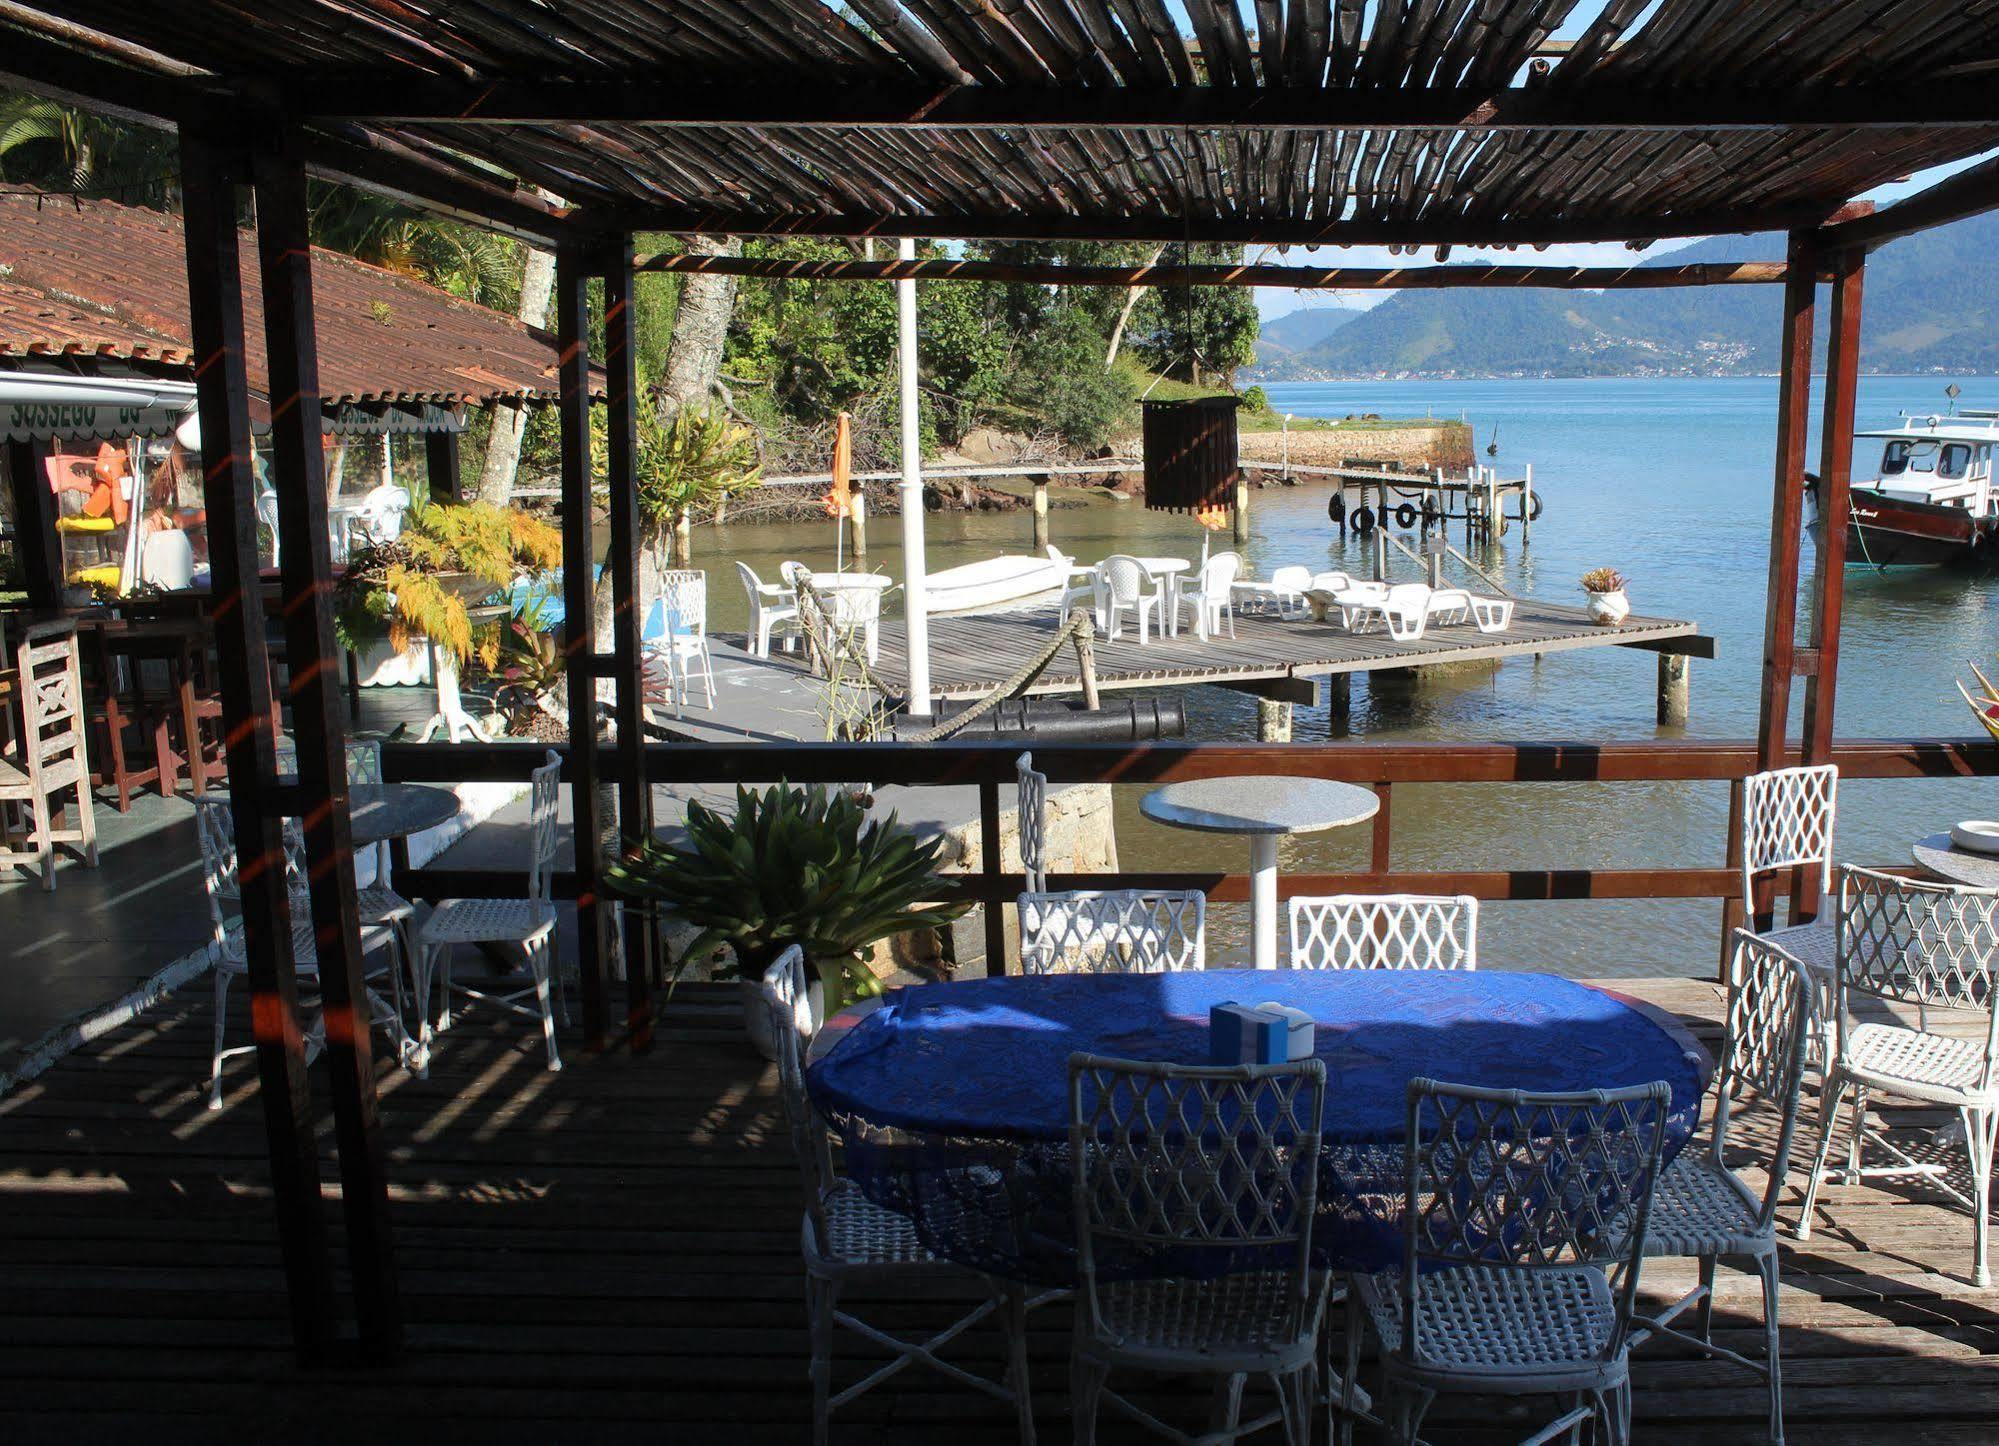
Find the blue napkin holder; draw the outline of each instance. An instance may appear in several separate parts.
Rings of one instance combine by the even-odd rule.
[[[1264,1002],[1254,1006],[1259,1011],[1277,1018],[1283,1023],[1285,1044],[1278,1057],[1281,1062],[1292,1062],[1310,1058],[1315,1054],[1316,1026],[1312,1017],[1303,1010],[1276,1002]]]
[[[1210,1008],[1210,1063],[1216,1065],[1271,1064],[1288,1062],[1289,1021],[1266,1009],[1225,1001]]]

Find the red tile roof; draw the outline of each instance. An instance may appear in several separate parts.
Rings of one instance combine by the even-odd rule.
[[[0,359],[62,354],[193,367],[182,229],[178,217],[101,200],[0,195]],[[476,402],[545,399],[555,396],[557,351],[552,336],[416,280],[315,247],[313,275],[321,383],[327,402]],[[245,286],[248,368],[253,389],[268,390],[261,299],[254,284]],[[239,236],[243,275],[254,279],[256,260],[252,235]]]

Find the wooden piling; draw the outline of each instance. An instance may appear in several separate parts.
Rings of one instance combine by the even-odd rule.
[[[1238,475],[1235,490],[1234,506],[1232,510],[1233,538],[1237,543],[1246,543],[1249,538],[1249,489],[1246,474]]]
[[[1521,540],[1523,545],[1528,541],[1532,518],[1534,497],[1532,464],[1528,463],[1525,467],[1521,487]]]
[[[1262,743],[1287,743],[1293,740],[1293,703],[1283,700],[1259,697],[1257,702],[1257,740]]]
[[[1044,553],[1050,544],[1048,517],[1049,513],[1049,478],[1045,475],[1037,475],[1032,479],[1033,489],[1031,520],[1031,550],[1038,554]]]
[[[1679,727],[1688,723],[1690,706],[1690,659],[1687,655],[1661,652],[1657,657],[1657,695],[1656,718],[1659,725]]]
[[[867,529],[866,525],[867,507],[865,489],[855,486],[850,495],[850,505],[848,521],[851,553],[857,563],[864,561],[867,555]]]
[[[1351,729],[1352,673],[1341,672],[1328,675],[1325,680],[1329,710],[1328,725],[1328,737],[1337,740],[1349,736]]]

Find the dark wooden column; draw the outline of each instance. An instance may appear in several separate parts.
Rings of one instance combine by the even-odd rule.
[[[462,501],[460,462],[460,434],[452,431],[433,431],[424,434],[426,471],[429,494],[431,501],[454,504]]]
[[[608,1034],[608,1011],[598,853],[600,830],[596,791],[599,764],[595,723],[597,664],[594,645],[593,604],[595,555],[592,523],[586,257],[573,246],[558,251],[553,301],[558,343],[558,396],[564,565],[565,651],[569,689],[570,743],[566,772],[570,787],[574,867],[578,883],[577,909],[583,1026],[588,1049],[603,1049]]]
[[[251,1020],[294,1340],[303,1359],[323,1360],[334,1337],[334,1302],[310,1095],[299,1019],[279,816],[270,798],[275,771],[264,611],[258,589],[259,567],[235,187],[244,177],[241,161],[194,136],[182,135],[181,156],[185,243],[212,579],[212,604],[231,802],[238,855]]]
[[[6,461],[12,492],[16,556],[20,563],[29,605],[40,610],[60,607],[63,588],[60,538],[56,528],[57,510],[43,464],[49,452],[45,444],[34,440],[6,442]]]
[[[1759,770],[1781,766],[1785,762],[1789,699],[1796,668],[1796,631],[1816,280],[1818,257],[1808,236],[1796,232],[1790,238],[1783,306],[1774,493],[1770,548],[1762,692],[1757,737]]]
[[[1832,285],[1826,381],[1823,403],[1817,503],[1821,526],[1817,545],[1808,648],[1803,658],[1806,678],[1802,707],[1802,761],[1809,765],[1828,761],[1833,737],[1855,414],[1865,251],[1855,250],[1831,254]],[[1815,917],[1819,908],[1819,878],[1812,870],[1799,870],[1793,885],[1793,915],[1804,918]]]
[[[302,818],[313,930],[316,943],[349,1259],[361,1347],[371,1359],[391,1359],[400,1348],[401,1327],[377,1105],[369,1003],[360,948],[338,667],[331,603],[332,591],[305,173],[290,147],[259,150],[253,160],[270,382],[271,454],[279,517],[281,583],[298,779],[287,811]]]
[[[614,594],[613,654],[620,848],[632,849],[652,832],[651,791],[642,777],[644,736],[640,665],[641,632],[640,525],[636,471],[638,394],[632,240],[625,234],[605,255],[605,343],[607,455],[607,491],[610,529],[609,564]],[[625,919],[627,1022],[631,1047],[641,1053],[651,1046],[650,974],[653,952],[649,916],[628,908]]]

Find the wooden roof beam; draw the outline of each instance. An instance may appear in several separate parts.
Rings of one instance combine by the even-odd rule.
[[[1816,238],[1827,251],[1860,247],[1871,249],[1898,238],[1999,208],[1999,155],[1973,165],[1910,196],[1857,217],[1826,225]]]

